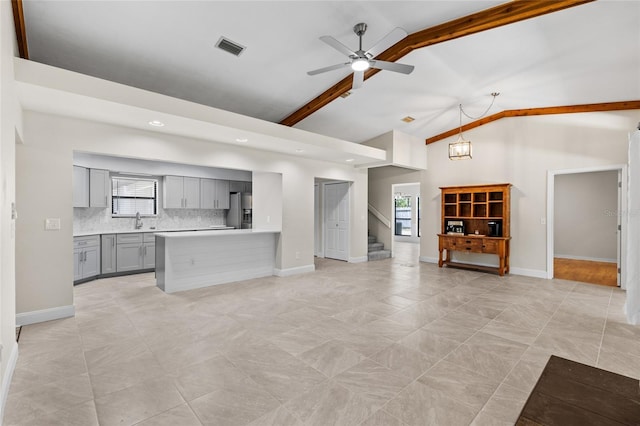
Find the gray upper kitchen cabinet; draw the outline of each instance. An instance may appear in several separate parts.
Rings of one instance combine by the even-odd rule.
[[[109,170],[94,169],[90,169],[89,174],[89,207],[106,208],[109,204],[108,199],[111,187],[109,177]]]
[[[83,167],[77,166],[73,166],[73,207],[89,207],[89,169]]]
[[[200,178],[177,176],[165,176],[163,180],[163,208],[168,209],[179,209],[181,208],[196,209],[200,208]]]
[[[100,238],[97,234],[92,236],[74,237],[74,249],[73,253],[74,257],[74,281],[76,281],[96,276],[100,274]]]
[[[113,273],[117,272],[116,253],[116,234],[103,234],[101,237],[101,274],[106,274]]]
[[[216,209],[229,209],[230,205],[230,184],[228,180],[216,180]]]
[[[201,178],[200,181],[200,208],[205,209],[229,209],[229,181],[226,180],[210,179]]]
[[[108,205],[108,200],[110,189],[109,173],[107,170],[95,169],[90,169],[79,166],[73,166],[73,207],[87,207],[106,208]]]
[[[230,181],[230,185],[229,192],[233,192],[250,193],[252,192],[252,182],[240,181]]]

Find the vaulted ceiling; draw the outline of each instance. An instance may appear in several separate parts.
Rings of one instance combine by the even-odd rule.
[[[345,69],[309,77],[307,71],[345,61],[345,57],[318,39],[329,34],[355,51],[358,40],[351,28],[360,21],[369,24],[363,42],[365,50],[397,26],[411,34],[499,6],[503,1],[86,1],[24,0],[22,4],[28,54],[30,60],[278,123],[303,108],[351,73]],[[368,78],[362,87],[344,98],[333,95],[332,100],[293,125],[298,128],[359,143],[393,129],[427,139],[459,126],[459,103],[472,116],[481,114],[491,102],[491,92],[500,92],[489,114],[507,110],[640,100],[640,1],[612,1],[600,0],[575,6],[412,50],[397,61],[416,66],[411,75],[382,71]],[[214,46],[222,35],[247,48],[238,58]],[[409,124],[400,120],[407,115],[416,119]]]

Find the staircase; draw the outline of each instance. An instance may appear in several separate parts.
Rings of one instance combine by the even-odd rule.
[[[368,260],[370,261],[386,259],[391,257],[391,250],[384,250],[384,244],[377,242],[377,237],[369,235],[368,238]]]

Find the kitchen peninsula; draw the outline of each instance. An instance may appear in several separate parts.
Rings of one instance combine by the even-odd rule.
[[[161,233],[156,233],[156,281],[159,288],[168,293],[205,287],[226,283],[274,275],[276,246],[280,231],[274,230],[246,229]]]

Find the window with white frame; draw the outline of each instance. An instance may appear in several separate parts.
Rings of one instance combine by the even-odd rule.
[[[138,213],[143,216],[156,216],[158,208],[158,183],[157,179],[141,178],[114,176],[112,179],[112,217],[130,217],[134,216]]]

